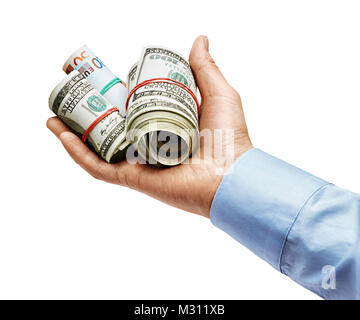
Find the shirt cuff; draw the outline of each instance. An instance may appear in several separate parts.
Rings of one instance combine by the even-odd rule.
[[[280,266],[281,257],[288,233],[305,203],[317,190],[329,183],[274,157],[258,149],[251,149],[237,160],[222,181],[214,197],[210,212],[210,218],[213,224],[227,233],[277,269],[281,271]]]

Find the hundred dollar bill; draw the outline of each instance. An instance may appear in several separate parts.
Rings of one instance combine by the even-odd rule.
[[[134,143],[140,156],[151,163],[161,165],[175,165],[184,161],[194,150],[198,145],[199,136],[198,121],[198,113],[196,101],[190,92],[196,94],[197,86],[189,64],[186,59],[177,53],[165,47],[144,47],[139,62],[130,69],[128,76],[129,93],[137,85],[152,79],[156,79],[137,89],[129,99],[126,122],[127,128],[127,140]],[[190,91],[183,88],[178,82],[187,87]],[[169,82],[165,79],[175,80]]]
[[[83,74],[76,70],[68,74],[66,78],[58,84],[52,92],[49,99],[49,106],[52,111],[76,133],[81,137],[86,130],[94,121],[107,112],[113,107],[110,102],[99,93],[87,80]],[[112,163],[120,161],[124,156],[125,151],[121,148],[125,139],[126,134],[125,127],[125,120],[117,110],[107,115],[98,123],[94,127],[90,132],[87,138],[88,142],[96,152],[105,160]]]
[[[125,116],[125,104],[128,92],[127,91],[126,84],[112,73],[107,67],[88,47],[84,45],[73,53],[67,60],[62,69],[68,74],[75,69],[85,76],[89,83],[105,97],[112,105],[117,107],[122,115]]]

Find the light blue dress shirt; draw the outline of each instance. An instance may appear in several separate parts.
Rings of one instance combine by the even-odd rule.
[[[235,163],[218,188],[211,207],[210,217],[213,224],[220,228],[274,267],[308,289],[326,299],[360,299],[360,195],[344,190],[276,158],[258,149],[252,149],[240,157]]]

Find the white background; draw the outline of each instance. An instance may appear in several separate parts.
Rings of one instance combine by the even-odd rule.
[[[130,66],[136,61],[144,44],[161,44],[187,55],[196,36],[204,33],[209,37],[211,53],[228,80],[241,94],[250,133],[254,145],[309,172],[356,192],[360,192],[359,152],[360,82],[360,9],[357,1],[255,1],[168,1],[12,1],[2,2],[0,25],[1,34],[0,67],[1,114],[0,271],[0,298],[90,298],[129,299],[133,298],[264,299],[319,299],[314,295],[280,274],[210,223],[207,219],[172,208],[137,192],[95,180],[79,168],[66,153],[61,145],[45,126],[46,119],[52,115],[47,104],[50,91],[64,76],[61,67],[68,55],[83,44],[87,44],[123,80]]]

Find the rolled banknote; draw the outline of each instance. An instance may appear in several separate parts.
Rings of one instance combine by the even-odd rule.
[[[112,105],[117,107],[122,115],[125,116],[125,104],[128,92],[127,93],[126,85],[123,81],[114,75],[107,67],[88,47],[84,45],[73,53],[67,60],[62,69],[68,74],[74,70],[78,70],[82,74],[83,74],[90,84],[104,96]]]
[[[128,88],[129,92],[126,121],[127,131],[127,140],[134,144],[140,156],[153,164],[170,166],[179,164],[189,157],[198,145],[199,136],[198,121],[199,106],[196,97],[197,87],[189,63],[179,54],[166,48],[155,46],[144,47],[139,61],[130,70],[128,76]]]
[[[49,99],[49,107],[55,114],[86,142],[105,160],[110,163],[117,162],[124,158],[125,149],[126,143],[123,144],[126,135],[125,126],[125,120],[116,108],[89,83],[83,74],[76,70],[72,70],[55,88],[52,92]]]

